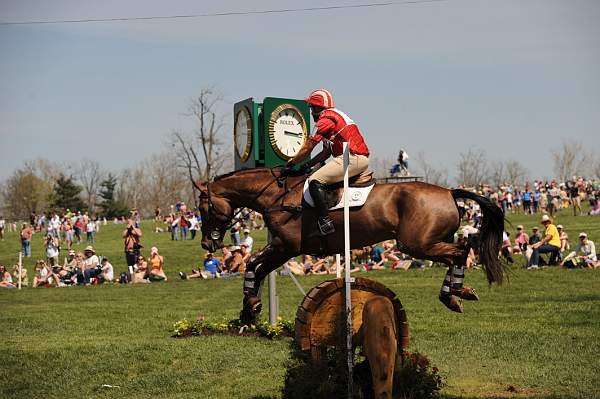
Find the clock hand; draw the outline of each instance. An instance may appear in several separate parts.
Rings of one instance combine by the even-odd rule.
[[[288,131],[284,131],[284,132],[285,135],[289,135],[293,136],[298,137],[302,136],[302,132],[298,133],[296,133]]]

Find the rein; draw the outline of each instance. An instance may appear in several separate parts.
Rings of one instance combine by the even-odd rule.
[[[273,178],[273,179],[256,194],[251,200],[255,202],[273,183],[277,182],[278,187],[284,188],[284,192],[274,200],[274,203],[278,201],[289,193],[290,189],[287,184],[287,178],[288,176],[282,173],[278,176],[274,174],[274,169],[280,167],[278,166],[269,169]],[[222,233],[228,230],[238,222],[243,219],[243,209],[236,213],[229,223],[223,228],[214,230],[211,233],[211,238],[216,239],[221,238],[224,234]],[[279,211],[288,211],[296,213],[303,211],[301,206],[282,205],[278,206],[265,207],[261,209],[261,212],[264,216],[270,212]],[[207,184],[207,196],[209,213],[213,213],[229,219],[229,216],[217,208],[212,201],[212,196],[210,184]],[[294,189],[298,184],[293,187]]]

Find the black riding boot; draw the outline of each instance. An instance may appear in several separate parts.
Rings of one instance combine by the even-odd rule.
[[[319,216],[318,219],[318,225],[322,236],[323,235],[327,235],[335,232],[333,221],[329,218],[328,209],[327,196],[326,198],[327,193],[325,187],[327,186],[313,179],[309,184],[309,191],[313,199],[315,206],[317,212]]]

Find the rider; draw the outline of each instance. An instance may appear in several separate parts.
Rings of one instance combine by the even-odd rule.
[[[334,107],[334,103],[331,93],[324,89],[318,89],[311,92],[305,100],[310,107],[316,125],[315,132],[292,159],[288,161],[287,168],[300,163],[311,154],[312,150],[319,142],[323,141],[323,150],[307,163],[308,168],[328,159],[331,154],[334,158],[319,169],[308,178],[309,184],[309,191],[314,201],[319,216],[318,221],[319,228],[322,235],[332,234],[335,230],[333,223],[328,214],[328,206],[326,198],[326,186],[342,181],[344,176],[343,165],[343,142],[349,142],[349,164],[348,173],[349,177],[355,176],[365,171],[368,167],[369,150],[355,122],[344,113]]]

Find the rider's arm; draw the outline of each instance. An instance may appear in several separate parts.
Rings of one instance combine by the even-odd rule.
[[[288,165],[290,166],[295,165],[302,163],[302,161],[308,157],[318,142],[313,140],[312,139],[312,138],[306,141],[306,142],[299,151],[292,159],[288,161]]]
[[[328,159],[331,155],[331,150],[329,146],[324,146],[322,151],[309,161],[308,164],[311,168],[312,167]]]

